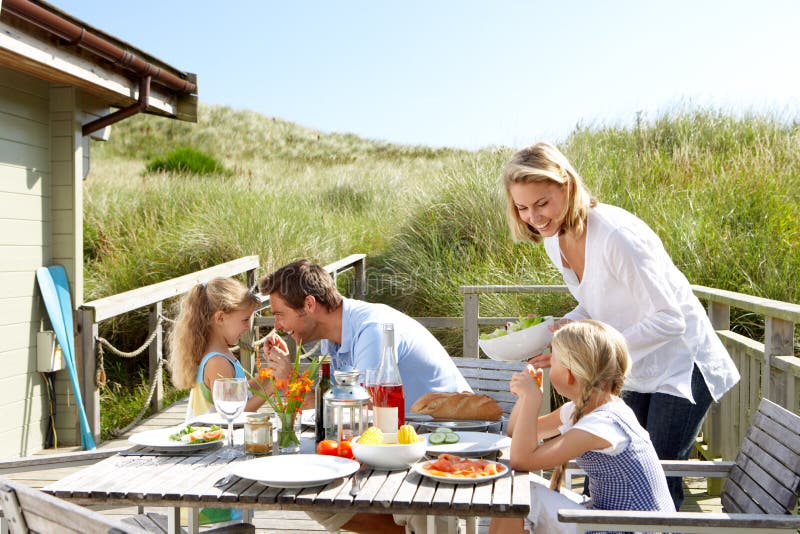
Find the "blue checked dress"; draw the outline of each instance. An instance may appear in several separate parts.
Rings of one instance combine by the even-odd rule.
[[[621,402],[611,402],[595,409],[593,413],[602,414],[608,417],[612,423],[618,425],[629,438],[629,443],[621,453],[613,456],[596,451],[589,451],[576,458],[576,462],[588,475],[591,500],[591,508],[605,510],[625,510],[674,512],[675,508],[666,483],[666,478],[650,440],[647,431],[640,426],[633,413]]]

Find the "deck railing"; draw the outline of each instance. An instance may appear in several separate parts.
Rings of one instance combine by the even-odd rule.
[[[99,389],[96,383],[96,346],[100,322],[142,308],[149,308],[149,335],[156,335],[149,349],[149,369],[148,376],[155,381],[155,391],[151,399],[151,411],[155,412],[163,408],[163,380],[160,363],[163,357],[163,330],[161,318],[163,314],[163,302],[186,293],[197,284],[219,277],[229,277],[246,273],[248,288],[255,284],[255,272],[259,265],[259,256],[248,256],[166,281],[84,303],[77,311],[78,344],[81,356],[81,387],[84,405],[90,429],[98,441],[100,436],[100,400]]]
[[[695,295],[707,302],[707,310],[713,326],[732,357],[741,375],[741,381],[725,395],[718,404],[713,405],[703,426],[702,440],[698,445],[699,451],[708,459],[722,458],[726,460],[733,460],[750,423],[750,417],[757,409],[761,398],[767,398],[795,413],[800,413],[800,359],[794,355],[794,326],[800,322],[800,305],[756,297],[744,294],[700,286],[692,286]],[[495,293],[527,293],[532,294],[567,293],[567,286],[462,286],[460,290],[464,297],[464,326],[463,356],[474,358],[480,357],[478,343],[480,325],[504,323],[508,318],[480,317],[479,295]],[[731,308],[762,316],[764,320],[765,340],[761,342],[730,331]],[[456,318],[422,318],[428,325],[454,326]]]
[[[155,390],[150,403],[151,411],[155,412],[163,409],[163,382],[161,362],[164,356],[162,319],[164,301],[184,294],[196,285],[217,277],[231,277],[245,273],[248,287],[255,288],[259,256],[247,256],[173,279],[85,303],[77,311],[77,328],[81,359],[81,387],[85,409],[90,429],[98,441],[100,433],[100,397],[96,379],[96,351],[99,323],[128,312],[143,308],[149,308],[149,325],[148,336],[155,335],[149,350],[149,375],[155,382]],[[363,298],[366,291],[365,254],[355,254],[324,266],[335,278],[344,272],[352,269],[355,273],[352,281],[354,297]],[[245,368],[251,368],[252,360],[249,343],[240,343],[240,358]],[[272,320],[257,316],[254,322],[256,327]],[[262,300],[262,308],[267,307],[269,303],[268,297]]]
[[[720,403],[713,405],[703,426],[701,452],[708,458],[733,459],[761,398],[766,397],[796,413],[800,413],[800,359],[794,355],[794,328],[800,321],[800,305],[755,297],[749,295],[693,285],[694,293],[707,303],[709,317],[737,366],[742,377],[740,383],[724,396]],[[95,437],[99,439],[100,425],[99,391],[95,383],[95,353],[99,322],[146,306],[150,312],[149,329],[156,337],[149,350],[150,377],[155,375],[156,391],[151,402],[152,411],[163,408],[163,391],[160,364],[163,357],[163,339],[161,321],[164,301],[184,294],[195,285],[219,276],[228,277],[246,273],[248,287],[254,287],[259,256],[248,256],[174,279],[86,303],[77,310],[78,344],[81,356],[83,399],[90,427]],[[464,317],[417,317],[420,322],[430,328],[463,328],[463,357],[480,358],[478,343],[480,326],[504,324],[513,317],[481,317],[479,299],[483,294],[512,293],[542,294],[567,293],[566,286],[517,285],[513,286],[486,285],[482,286],[462,286]],[[352,297],[363,299],[367,293],[365,254],[353,254],[324,267],[335,277],[352,270]],[[730,331],[731,308],[763,316],[765,335],[763,342]],[[255,336],[258,328],[274,326],[272,317],[256,314],[254,320]],[[242,343],[241,363],[247,368],[253,366],[247,343]],[[270,305],[267,297],[263,300],[262,309]]]

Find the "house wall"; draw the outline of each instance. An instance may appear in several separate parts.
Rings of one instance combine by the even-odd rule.
[[[83,183],[89,168],[89,138],[82,136],[81,125],[106,111],[103,103],[72,86],[49,83],[0,66],[0,404],[5,416],[0,419],[0,458],[28,455],[43,448],[49,421],[49,406],[46,388],[38,371],[36,354],[37,332],[50,325],[36,284],[35,273],[38,267],[55,264],[64,265],[69,280],[73,306],[77,308],[83,301],[82,217]],[[56,372],[56,427],[59,446],[80,444],[75,402],[67,372],[63,370]]]
[[[46,82],[0,67],[0,404],[4,417],[0,418],[0,457],[21,456],[42,448],[46,428],[47,394],[36,368],[36,336],[43,312],[35,281],[35,272],[38,267],[48,264],[52,255],[51,214],[50,86]]]

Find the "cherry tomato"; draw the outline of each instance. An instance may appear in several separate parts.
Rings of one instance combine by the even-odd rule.
[[[341,441],[338,446],[337,455],[344,458],[355,459],[352,451],[352,446],[350,441]]]
[[[339,447],[338,442],[334,440],[322,440],[317,446],[316,451],[318,454],[329,455],[337,455]]]

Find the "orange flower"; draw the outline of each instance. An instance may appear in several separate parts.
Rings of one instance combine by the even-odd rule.
[[[277,414],[294,414],[300,410],[306,393],[310,392],[315,381],[319,365],[319,359],[314,359],[306,371],[300,372],[301,344],[299,344],[292,370],[288,378],[277,378],[272,369],[264,366],[260,358],[256,359],[257,377],[260,381],[269,380],[271,384],[271,388],[258,380],[251,385],[251,391],[265,400]]]
[[[260,366],[259,365],[258,376],[259,380],[266,380],[264,379],[272,378],[274,374],[272,369],[268,368],[260,368]]]

